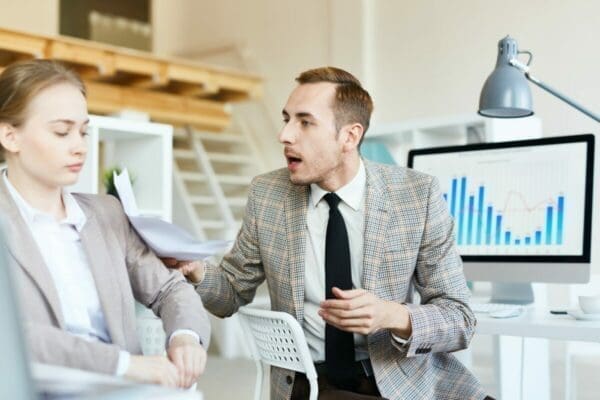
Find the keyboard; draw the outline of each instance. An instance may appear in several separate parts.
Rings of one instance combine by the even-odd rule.
[[[483,314],[488,314],[501,311],[512,311],[510,310],[518,311],[522,311],[524,306],[512,304],[498,303],[470,303],[470,307],[473,312]]]

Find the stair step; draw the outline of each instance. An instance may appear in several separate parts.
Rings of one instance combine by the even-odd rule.
[[[207,196],[195,195],[190,197],[190,201],[195,205],[216,205],[216,199],[211,196]],[[226,200],[230,207],[245,207],[247,199],[246,197],[227,197]]]
[[[227,197],[227,203],[228,203],[230,207],[245,207],[247,202],[247,197]]]
[[[254,164],[254,158],[245,155],[239,154],[230,153],[208,152],[207,154],[210,160],[214,162],[223,162],[235,164]]]
[[[216,203],[216,200],[211,196],[207,196],[193,195],[195,196],[190,196],[190,201],[195,205],[212,205]]]
[[[192,159],[196,159],[196,154],[194,150],[186,149],[173,149],[173,157],[177,159],[185,159],[187,160]]]
[[[200,220],[199,222],[200,226],[204,229],[225,229],[226,225],[224,221],[220,220]]]
[[[234,175],[227,175],[219,174],[221,175],[216,175],[218,181],[223,184],[240,185],[250,185],[251,182],[253,178],[252,176]]]
[[[180,173],[181,178],[185,181],[192,182],[205,182],[207,179],[205,175],[201,173],[198,172],[182,171]]]
[[[215,142],[228,143],[245,143],[245,139],[242,135],[229,133],[221,133],[199,132],[194,132],[194,137],[202,140]]]

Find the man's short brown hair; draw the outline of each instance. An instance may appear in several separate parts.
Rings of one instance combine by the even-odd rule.
[[[373,110],[373,105],[372,100],[369,94],[362,86],[358,79],[348,72],[338,68],[332,67],[324,67],[304,71],[295,79],[300,84],[305,84],[325,82],[329,82],[336,85],[336,91],[334,100],[332,106],[335,118],[336,130],[338,131],[343,126],[352,123],[360,123],[363,127],[364,131],[359,146],[369,126],[371,114]]]

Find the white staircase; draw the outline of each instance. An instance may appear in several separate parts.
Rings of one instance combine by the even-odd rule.
[[[248,189],[253,177],[266,170],[263,160],[243,124],[237,123],[239,133],[206,132],[187,128],[176,129],[173,136],[173,221],[194,234],[201,240],[220,239],[234,239],[238,231],[245,211]],[[222,319],[211,316],[213,339],[222,357],[233,358],[249,355],[242,334],[242,329],[236,315],[230,318]],[[265,292],[266,287],[259,290],[258,300],[260,304],[268,303],[268,296]]]
[[[265,170],[258,152],[249,137],[244,131],[242,124],[237,124],[239,133],[228,133],[199,131],[189,127],[176,129],[174,133],[173,154],[173,174],[174,200],[173,221],[194,233],[200,240],[219,239],[234,239],[239,229],[245,208],[248,189],[253,177]]]

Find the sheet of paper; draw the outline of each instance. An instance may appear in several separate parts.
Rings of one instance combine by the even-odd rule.
[[[224,251],[231,245],[232,241],[216,240],[203,242],[199,241],[183,229],[171,223],[162,220],[156,217],[140,216],[127,169],[123,169],[120,175],[113,174],[114,183],[125,212],[134,228],[147,245],[160,257],[169,257],[181,260],[192,260],[203,259]]]

